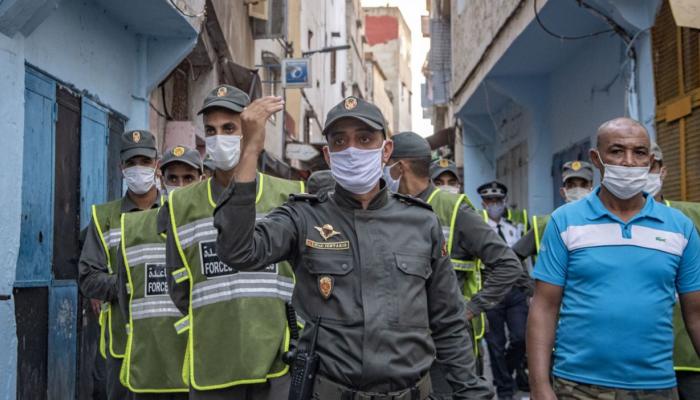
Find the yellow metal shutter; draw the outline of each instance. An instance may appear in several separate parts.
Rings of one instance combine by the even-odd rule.
[[[656,99],[656,120],[657,140],[664,153],[664,163],[668,171],[664,184],[664,193],[667,199],[677,200],[700,201],[700,30],[676,27],[668,1],[664,1],[652,31],[653,58]]]

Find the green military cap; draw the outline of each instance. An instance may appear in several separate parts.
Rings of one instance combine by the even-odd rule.
[[[136,156],[142,156],[155,159],[157,155],[157,151],[156,147],[155,138],[149,131],[143,130],[133,130],[122,133],[121,140],[120,156],[122,163]]]
[[[430,172],[431,180],[435,179],[443,173],[448,172],[452,173],[458,181],[460,180],[457,168],[455,163],[449,160],[445,159],[441,159],[432,163],[430,167]]]
[[[219,85],[209,93],[209,94],[205,99],[203,105],[198,114],[202,114],[207,109],[215,107],[220,107],[239,113],[243,111],[250,103],[250,98],[245,92],[233,86],[227,85]]]
[[[478,187],[477,190],[478,194],[483,198],[503,198],[507,196],[507,187],[503,184],[497,181],[493,181],[484,184]]]
[[[316,194],[325,191],[333,190],[335,185],[335,181],[330,170],[320,170],[312,173],[309,177],[307,181],[307,189],[309,194]]]
[[[160,168],[162,172],[165,172],[166,167],[170,164],[177,162],[186,164],[202,172],[202,164],[200,155],[198,151],[184,146],[175,146],[169,150],[164,154],[160,164]]]
[[[426,139],[414,132],[406,131],[408,132],[402,132],[392,136],[392,140],[394,144],[394,148],[391,157],[396,159],[405,158],[426,158],[431,157],[431,151],[430,146]]]
[[[579,178],[583,179],[587,181],[593,181],[593,165],[585,161],[570,161],[565,163],[562,167],[562,182],[566,182],[569,178]]]
[[[386,123],[383,115],[377,106],[360,98],[351,96],[346,98],[330,110],[327,115],[323,131],[324,136],[329,133],[329,128],[337,121],[343,118],[353,118],[362,121],[368,125],[373,129],[380,130],[386,135]]]
[[[214,171],[216,170],[216,167],[213,159],[208,155],[204,158],[203,163],[204,170],[205,169],[207,169],[213,172]]]
[[[663,154],[661,149],[657,142],[652,142],[650,149],[650,151],[654,158],[654,160],[658,161],[663,162]]]

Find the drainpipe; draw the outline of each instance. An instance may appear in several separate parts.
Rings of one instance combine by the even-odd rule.
[[[133,80],[131,110],[126,126],[127,130],[134,129],[149,129],[149,105],[147,77],[148,65],[148,36],[140,34],[136,34],[137,42],[136,66],[135,77]]]

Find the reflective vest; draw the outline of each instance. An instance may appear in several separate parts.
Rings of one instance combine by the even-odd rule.
[[[521,233],[522,235],[530,229],[529,222],[528,214],[526,209],[512,209],[508,208],[506,212],[506,219],[510,221],[522,230]]]
[[[187,336],[177,334],[174,324],[183,317],[169,296],[165,262],[165,236],[157,233],[157,208],[141,212],[121,214],[121,250],[128,282],[127,291],[129,298],[129,332],[121,375],[122,384],[135,393],[155,393],[188,392],[189,388],[182,375],[187,340]]]
[[[674,369],[680,371],[689,371],[700,372],[700,359],[697,355],[690,339],[683,320],[679,302],[677,301],[674,307],[673,321],[674,329]],[[677,209],[693,221],[697,229],[700,229],[700,203],[670,201],[665,201],[666,205]]]
[[[458,213],[461,205],[465,204],[472,208],[473,206],[471,202],[465,194],[454,194],[436,188],[427,199],[427,203],[432,206],[439,219],[446,242],[447,251],[451,256],[451,260],[454,270],[464,274],[465,278],[462,290],[465,300],[469,301],[482,287],[480,262],[476,259],[468,260],[463,260],[454,258],[453,253],[453,247],[455,224]],[[484,336],[485,330],[485,314],[482,313],[472,319],[473,333],[475,343]],[[478,345],[475,345],[475,353],[478,353]]]
[[[116,273],[112,268],[117,255],[117,249],[121,239],[120,220],[122,204],[122,198],[103,204],[92,206],[92,220],[106,254],[108,273],[112,275]],[[103,303],[100,318],[100,352],[106,359],[107,348],[112,358],[124,358],[127,337],[126,332],[126,320],[116,301]]]
[[[187,376],[191,386],[198,390],[213,390],[244,384],[260,383],[287,373],[289,367],[282,362],[282,356],[289,348],[289,332],[284,304],[292,299],[294,276],[290,265],[284,261],[253,272],[238,272],[218,259],[216,247],[217,232],[213,224],[213,212],[216,205],[212,197],[211,179],[173,191],[169,198],[169,209],[174,239],[184,267],[172,272],[176,282],[190,280],[189,307],[188,316],[178,322],[176,328],[181,332],[188,331],[188,358],[183,375]],[[294,182],[258,173],[256,203],[257,219],[262,218],[274,208],[284,203],[290,193],[304,192],[303,182]]]
[[[536,254],[539,254],[541,243],[542,238],[547,224],[550,218],[550,215],[538,216],[532,216],[532,228],[534,231],[535,242],[536,250]]]

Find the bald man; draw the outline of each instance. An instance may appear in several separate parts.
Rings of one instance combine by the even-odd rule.
[[[534,269],[536,287],[528,322],[527,346],[532,397],[537,400],[568,399],[678,399],[672,358],[673,342],[672,310],[678,292],[686,326],[696,350],[700,347],[700,240],[691,220],[678,211],[658,203],[643,191],[652,159],[649,136],[642,124],[630,119],[618,118],[605,123],[598,129],[596,148],[590,151],[590,159],[602,176],[602,184],[582,200],[564,205],[554,212],[545,230],[540,254]],[[550,370],[554,383],[550,385]]]

